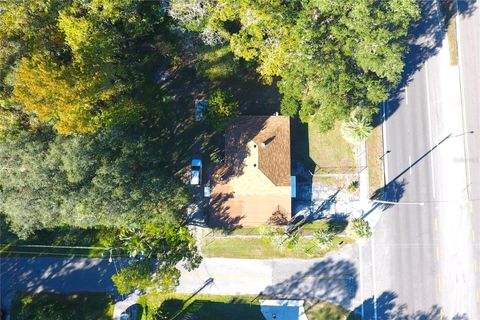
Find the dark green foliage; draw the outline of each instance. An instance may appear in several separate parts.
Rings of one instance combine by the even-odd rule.
[[[380,102],[387,98],[389,92],[400,79],[404,64],[403,59],[407,49],[408,26],[419,17],[419,7],[415,0],[323,0],[296,2],[270,0],[262,1],[234,0],[172,0],[175,18],[188,27],[195,23],[193,30],[216,35],[229,43],[233,54],[248,61],[257,61],[257,70],[268,83],[279,77],[278,86],[284,97],[281,107],[283,113],[291,116],[298,114],[303,122],[316,122],[322,130],[329,130],[338,118],[342,120],[355,108],[368,110],[363,115],[371,117]]]
[[[166,221],[182,221],[179,213],[188,201],[188,193],[183,185],[168,177],[163,168],[165,160],[159,152],[161,145],[157,140],[153,141],[139,125],[129,127],[112,127],[100,130],[93,135],[68,137],[56,136],[50,129],[44,128],[35,132],[21,132],[0,145],[0,156],[4,168],[0,172],[0,209],[11,222],[13,230],[24,237],[35,230],[68,225],[85,228],[99,226],[138,226],[141,222],[153,217],[160,218]]]
[[[208,105],[205,111],[206,118],[209,124],[213,127],[220,130],[224,129],[229,119],[239,115],[239,106],[233,95],[228,91],[217,90],[212,94],[208,97]]]
[[[128,267],[123,269],[112,278],[119,292],[123,294],[127,294],[136,289],[144,290],[151,288],[166,292],[173,291],[179,283],[180,272],[177,268],[178,263],[182,262],[187,270],[191,270],[197,267],[201,261],[201,257],[197,252],[194,239],[187,228],[171,224],[167,225],[159,223],[153,219],[144,224],[139,228],[122,228],[119,237],[120,244],[132,257],[136,257],[141,259],[134,262]]]
[[[113,315],[113,297],[107,294],[99,293],[60,294],[56,293],[17,293],[13,302],[12,311],[12,320],[103,320],[110,319]]]

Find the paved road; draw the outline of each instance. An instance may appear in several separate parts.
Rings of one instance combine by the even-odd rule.
[[[365,303],[364,310],[367,319],[394,319],[404,313],[415,315],[421,314],[427,319],[477,319],[480,314],[476,294],[478,264],[474,247],[475,226],[467,196],[466,187],[473,176],[468,176],[465,164],[465,139],[470,144],[475,144],[473,135],[465,133],[462,109],[458,68],[449,65],[448,44],[444,36],[435,1],[422,1],[422,21],[415,31],[418,37],[412,45],[412,52],[407,61],[407,71],[410,81],[405,84],[397,98],[385,105],[386,122],[384,127],[385,149],[392,151],[385,158],[386,180],[390,183],[387,189],[387,200],[405,203],[387,209],[381,217],[370,245],[365,247],[362,259],[370,263],[363,268],[373,283],[364,282],[364,292],[374,292],[375,298]],[[472,106],[475,112],[466,117],[478,127],[478,80],[479,70],[473,70],[466,75],[475,79],[468,88],[477,94]],[[469,55],[468,59],[478,62],[478,51]],[[471,3],[466,3],[460,10],[472,11]],[[478,37],[478,19],[476,29],[469,37]],[[475,192],[473,183],[471,195]],[[479,179],[478,170],[475,179]],[[419,205],[406,203],[424,203]]]
[[[257,295],[262,294],[284,299],[308,299],[312,301],[326,300],[343,306],[349,309],[354,309],[362,303],[359,287],[359,264],[357,259],[358,255],[358,245],[351,245],[322,259],[303,260],[295,259],[272,259],[268,260],[244,259],[206,258],[198,269],[191,272],[183,272],[177,292],[192,293],[198,291],[202,293],[235,295],[236,294],[248,294]]]
[[[24,257],[0,257],[0,299],[3,307],[8,307],[16,291],[36,291],[65,292],[106,292],[115,293],[116,290],[110,277],[115,273],[115,265],[108,263],[108,259],[92,258],[88,258]],[[117,267],[123,262],[118,259],[116,259]]]

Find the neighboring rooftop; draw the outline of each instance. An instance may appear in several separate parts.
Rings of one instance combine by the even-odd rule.
[[[234,119],[226,130],[225,141],[225,161],[214,173],[213,186],[211,202],[213,223],[219,223],[249,225],[258,225],[264,223],[275,213],[279,212],[289,218],[291,210],[291,192],[290,131],[290,118],[285,116],[242,116]]]

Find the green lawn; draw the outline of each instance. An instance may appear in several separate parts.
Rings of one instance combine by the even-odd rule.
[[[331,130],[323,133],[313,124],[304,124],[294,120],[292,128],[292,144],[292,158],[301,162],[306,170],[316,174],[313,179],[314,183],[340,188],[350,184],[355,177],[349,174],[356,174],[356,165],[354,152],[354,148],[343,139],[340,129],[340,123],[337,123],[335,127]],[[347,176],[321,176],[321,174],[347,174]]]
[[[173,320],[176,319],[182,319],[188,315],[193,315],[197,316],[199,320],[223,319],[236,320],[265,320],[261,313],[258,300],[254,300],[256,296],[233,296],[211,295],[198,294],[188,300],[191,295],[185,294],[158,294],[152,293],[141,297],[138,302],[142,307],[142,313],[141,320],[165,319]]]
[[[339,306],[326,302],[317,303],[310,307],[305,304],[306,314],[308,319],[315,320],[361,320],[361,317],[355,315],[351,312],[346,310]]]
[[[383,167],[381,158],[383,154],[382,127],[377,125],[373,130],[371,135],[367,141],[367,160],[369,179],[369,194],[371,194],[383,186],[384,182],[383,173]]]
[[[338,122],[337,125],[330,131],[323,133],[313,124],[308,124],[309,156],[316,165],[316,173],[354,173],[356,168],[353,147],[344,140],[340,131],[340,125]]]
[[[53,320],[96,320],[111,319],[113,316],[113,299],[111,295],[100,293],[56,294],[57,293],[25,293],[16,293],[12,306],[12,320],[44,320],[48,319]]]
[[[237,238],[233,237],[221,238],[211,238],[207,237],[202,240],[202,252],[205,256],[212,257],[239,258],[261,259],[280,258],[297,258],[301,259],[308,258],[318,258],[323,256],[329,252],[336,250],[340,247],[353,242],[352,238],[336,236],[331,247],[323,249],[316,246],[312,243],[312,239],[306,238],[300,238],[299,248],[293,249],[288,248],[280,249],[274,246],[266,240],[261,238]]]
[[[164,294],[153,293],[141,296],[138,302],[142,307],[142,315],[139,320],[167,319],[172,320],[179,320],[189,315],[193,315],[197,316],[199,320],[224,319],[235,320],[265,320],[260,310],[259,301],[256,296],[231,296],[199,294],[189,299],[191,295],[185,294]],[[310,303],[307,301],[304,306],[308,319],[313,320],[360,320],[360,318],[339,306],[326,302],[320,302]],[[161,314],[164,318],[160,317]]]
[[[71,256],[100,257],[110,254],[107,250],[100,248],[111,247],[110,243],[115,232],[113,229],[84,229],[69,227],[58,228],[47,230],[41,230],[34,233],[26,240],[19,239],[16,235],[9,231],[8,226],[4,217],[0,215],[0,251],[0,255],[55,256]],[[70,247],[98,247],[98,249],[68,248],[61,248],[61,246]],[[39,247],[41,246],[60,246],[59,248]],[[114,255],[120,254],[119,250],[115,250]]]

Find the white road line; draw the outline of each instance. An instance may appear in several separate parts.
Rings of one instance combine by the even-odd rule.
[[[363,262],[362,261],[362,250],[361,243],[358,244],[359,252],[359,273],[360,283],[361,301],[362,301],[361,308],[361,319],[363,319],[365,318],[364,311],[364,302],[365,304],[364,294],[362,270],[363,270],[362,267]]]
[[[412,175],[412,159],[410,155],[409,156],[409,174]]]
[[[375,255],[375,243],[374,238],[375,240],[375,235],[373,232],[371,239],[371,243],[372,253],[371,251],[372,259],[372,268],[373,288],[373,298],[374,316],[374,320],[378,320],[377,309],[377,304],[376,295],[377,291],[376,284],[376,274]]]
[[[428,61],[425,61],[426,86],[427,104],[427,111],[429,124],[430,146],[431,149],[433,149],[433,137],[432,131],[431,110],[430,102],[429,98],[430,94],[429,90],[428,71]],[[435,175],[434,168],[433,153],[430,153],[430,159],[431,165],[430,163],[432,178],[432,193],[433,199],[437,198],[436,197],[435,179],[434,177]]]
[[[456,31],[458,59],[458,65],[459,83],[461,95],[461,101],[462,119],[463,131],[465,132],[467,129],[465,110],[465,102],[464,87],[462,81],[462,53],[461,49],[460,24],[458,10],[458,0],[455,0],[456,9],[457,13],[455,19],[456,27]],[[467,190],[466,188],[467,195],[467,199],[470,199],[470,190],[469,186],[470,186],[469,180],[470,174],[470,165],[468,160],[469,158],[469,147],[467,141],[467,136],[465,135],[463,136],[465,159],[466,159],[465,164],[466,174]]]
[[[383,138],[383,153],[384,155],[387,153],[388,149],[387,136],[387,121],[386,117],[387,103],[385,100],[382,104],[383,118],[382,130]],[[384,184],[387,184],[389,180],[388,179],[388,156],[387,158],[384,156],[383,158],[383,162],[384,168],[383,166],[384,172]]]

